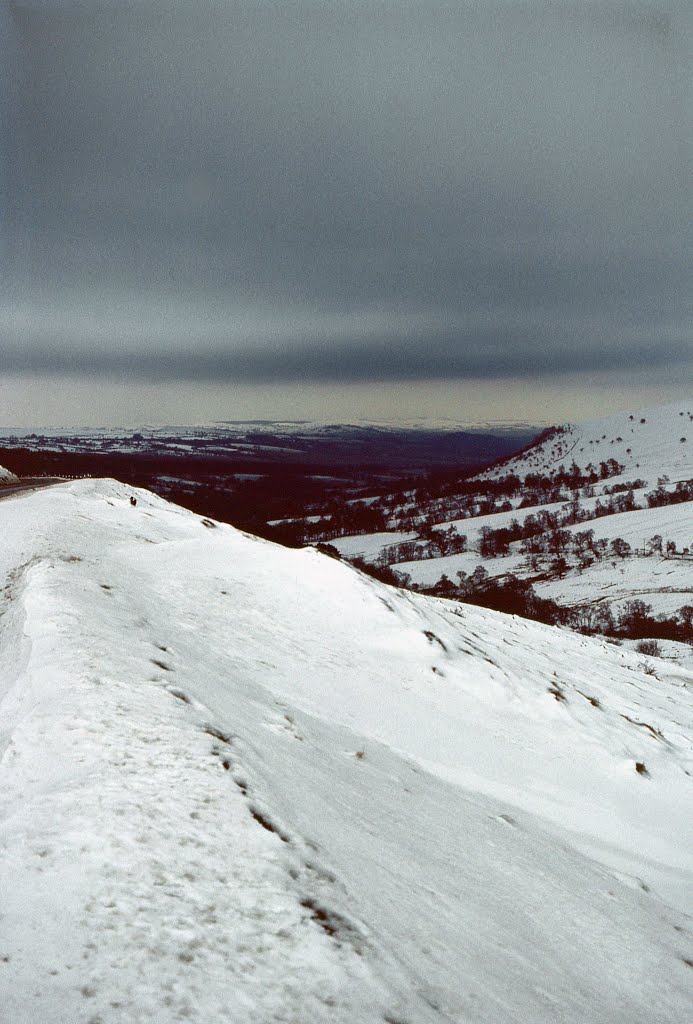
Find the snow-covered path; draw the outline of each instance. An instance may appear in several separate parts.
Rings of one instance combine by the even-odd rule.
[[[290,551],[207,522],[141,491],[134,509],[120,484],[90,480],[0,504],[0,571],[6,579],[0,620],[0,1020],[8,1024],[164,1022],[467,1022],[677,1022],[684,1021],[691,980],[691,928],[690,675],[652,660],[660,680],[642,672],[643,658],[560,630],[391,590],[314,551]]]

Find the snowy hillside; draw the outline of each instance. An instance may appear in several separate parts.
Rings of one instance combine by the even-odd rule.
[[[556,628],[388,588],[313,550],[287,550],[204,520],[150,495],[107,481],[82,481],[0,502],[0,826],[0,1008],[10,1024],[133,1024],[143,1022],[354,1024],[539,1024],[682,1024],[692,991],[691,672]]]
[[[564,427],[522,454],[504,461],[502,465],[481,475],[488,480],[510,471],[522,476],[530,472],[567,469],[574,463],[583,470],[591,463],[598,464],[601,460],[614,458],[624,466],[623,477],[639,476],[653,481],[665,473],[672,482],[689,478],[693,472],[693,405],[682,402],[646,409],[617,414]]]
[[[331,519],[317,520],[312,540],[324,539],[315,532],[322,528],[329,543],[348,559],[360,558],[378,566],[391,567],[418,588],[446,587],[447,594],[470,598],[468,578],[480,564],[491,580],[519,579],[531,585],[539,597],[556,601],[567,623],[573,610],[580,621],[583,607],[603,608],[603,620],[593,631],[627,637],[628,631],[619,620],[626,602],[644,599],[655,622],[650,635],[671,638],[680,628],[682,610],[693,605],[693,414],[684,402],[554,429],[528,449],[470,480],[451,481],[437,494],[426,488],[369,500],[369,514],[379,514],[389,529],[344,536],[330,533]],[[479,586],[475,596],[485,603],[484,586]]]

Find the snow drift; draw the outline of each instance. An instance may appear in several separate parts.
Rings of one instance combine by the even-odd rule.
[[[691,673],[566,631],[387,588],[314,551],[281,549],[111,481],[70,483],[1,503],[0,710],[0,1007],[11,1024],[151,1021],[439,1024],[443,1022],[672,1022],[685,1020],[691,977]]]

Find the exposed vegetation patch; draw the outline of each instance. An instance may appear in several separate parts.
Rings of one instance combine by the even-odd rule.
[[[424,636],[432,643],[437,643],[441,647],[443,651],[447,653],[448,649],[444,642],[433,632],[429,630],[424,630]]]
[[[634,719],[623,713],[622,717],[633,725],[648,730],[656,739],[664,739],[663,735],[660,730],[653,727],[647,723],[640,721]]]
[[[214,738],[225,744],[231,744],[232,740],[231,736],[218,729],[214,726],[208,724],[203,727],[203,731]]]
[[[578,690],[577,692],[585,699],[594,707],[600,709],[601,707],[601,703],[598,698],[588,695]]]
[[[345,941],[351,944],[357,954],[361,954],[361,937],[355,927],[339,913],[329,910],[324,906],[311,897],[306,897],[300,901],[300,905],[309,912],[311,919],[329,936],[338,942]]]
[[[249,810],[253,819],[266,830],[277,835],[280,840],[286,844],[290,843],[290,838],[279,828],[261,811],[255,805],[250,805]]]
[[[168,692],[174,697],[184,703],[188,704],[192,703],[190,697],[184,692],[178,689],[168,688]]]
[[[310,911],[312,920],[316,921],[320,926],[328,935],[333,936],[337,933],[337,924],[327,910],[317,904],[311,899],[305,899],[301,901],[301,906]]]

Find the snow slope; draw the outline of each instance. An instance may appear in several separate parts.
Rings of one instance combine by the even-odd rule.
[[[409,576],[413,585],[432,587],[444,574],[455,583],[458,572],[470,573],[481,563],[492,578],[512,573],[531,580],[538,594],[568,607],[607,600],[615,613],[626,599],[642,598],[652,605],[654,614],[674,615],[680,607],[693,601],[693,510],[691,502],[648,508],[646,494],[656,488],[661,477],[669,477],[664,489],[672,491],[678,481],[693,479],[693,412],[682,402],[570,425],[478,477],[481,481],[513,473],[523,478],[530,473],[546,474],[575,462],[582,470],[613,458],[625,467],[622,473],[596,482],[593,496],[579,496],[581,510],[589,514],[598,502],[603,503],[614,486],[640,479],[645,484],[633,490],[636,504],[644,507],[628,512],[585,519],[567,528],[573,533],[592,529],[595,539],[611,540],[621,537],[635,550],[642,550],[656,534],[676,544],[679,554],[673,559],[635,557],[627,561],[609,559],[584,569],[573,559],[567,576],[547,580],[545,572],[529,569],[516,541],[509,556],[483,559],[478,551],[482,529],[499,530],[543,513],[560,513],[567,508],[566,501],[520,508],[517,495],[512,509],[463,519],[440,517],[433,528],[450,529],[468,537],[468,551],[427,560],[399,562],[393,567]],[[337,538],[330,541],[347,559],[357,555],[374,562],[389,545],[414,536],[393,531]]]
[[[561,578],[534,580],[534,588],[543,597],[551,597],[564,607],[607,600],[616,610],[624,600],[639,598],[651,603],[657,614],[674,615],[681,606],[693,602],[693,554],[669,557],[652,556],[624,559],[613,557],[593,564],[586,570],[573,567]],[[491,576],[499,577],[512,573],[521,577],[533,578],[520,551],[519,541],[514,543],[509,556],[483,559],[478,552],[479,530],[486,525],[496,528],[509,525],[512,517],[521,522],[529,514],[536,514],[537,508],[532,507],[513,513],[501,513],[454,522],[458,532],[467,534],[471,550],[463,553],[425,560],[398,563],[395,568],[410,575],[415,584],[432,587],[444,573],[455,582],[459,571],[469,574],[482,563]],[[676,543],[679,550],[693,546],[693,522],[690,502],[678,505],[636,510],[589,520],[566,528],[572,533],[591,528],[596,539],[621,537],[635,549],[643,549],[651,537],[657,534]],[[358,538],[340,538],[330,543],[349,556],[347,540],[355,550],[360,540],[362,550],[373,557],[385,546],[382,533]],[[378,537],[378,547],[369,547],[369,540]],[[543,506],[551,510],[560,506]]]
[[[8,470],[1,466],[0,467],[0,486],[6,483],[11,483],[17,479],[15,475]]]
[[[568,1022],[598,1024],[681,1024],[692,989],[691,674],[650,658],[651,676],[639,655],[557,629],[387,588],[312,550],[282,549],[110,481],[81,481],[0,502],[0,796],[0,1019],[11,1024],[132,1024],[143,1021],[440,1024],[444,1022]]]
[[[568,469],[574,461],[583,470],[589,463],[598,466],[600,462],[613,458],[625,466],[623,476],[610,479],[610,483],[639,476],[647,479],[653,488],[659,475],[666,474],[673,483],[693,477],[693,405],[683,401],[648,409],[626,412],[566,426],[561,434],[553,435],[517,456],[504,461],[501,465],[480,475],[481,479],[495,478],[505,473],[513,472],[522,477],[531,472]]]
[[[678,548],[693,547],[693,521],[690,502],[680,504],[642,509],[587,519],[567,527],[572,533],[591,528],[596,539],[621,537],[635,548],[643,548],[653,535],[657,534],[675,542]],[[566,502],[560,502],[442,522],[433,528],[447,529],[452,526],[456,532],[467,537],[469,549],[476,552],[477,564],[479,560],[478,549],[482,529],[487,528],[494,530],[510,527],[514,521],[522,525],[529,515],[534,517],[541,512],[560,513],[566,506]],[[345,557],[362,556],[374,561],[384,549],[399,542],[416,539],[415,532],[406,533],[394,531],[339,537],[329,542]],[[581,499],[581,508],[590,512],[598,498]]]

